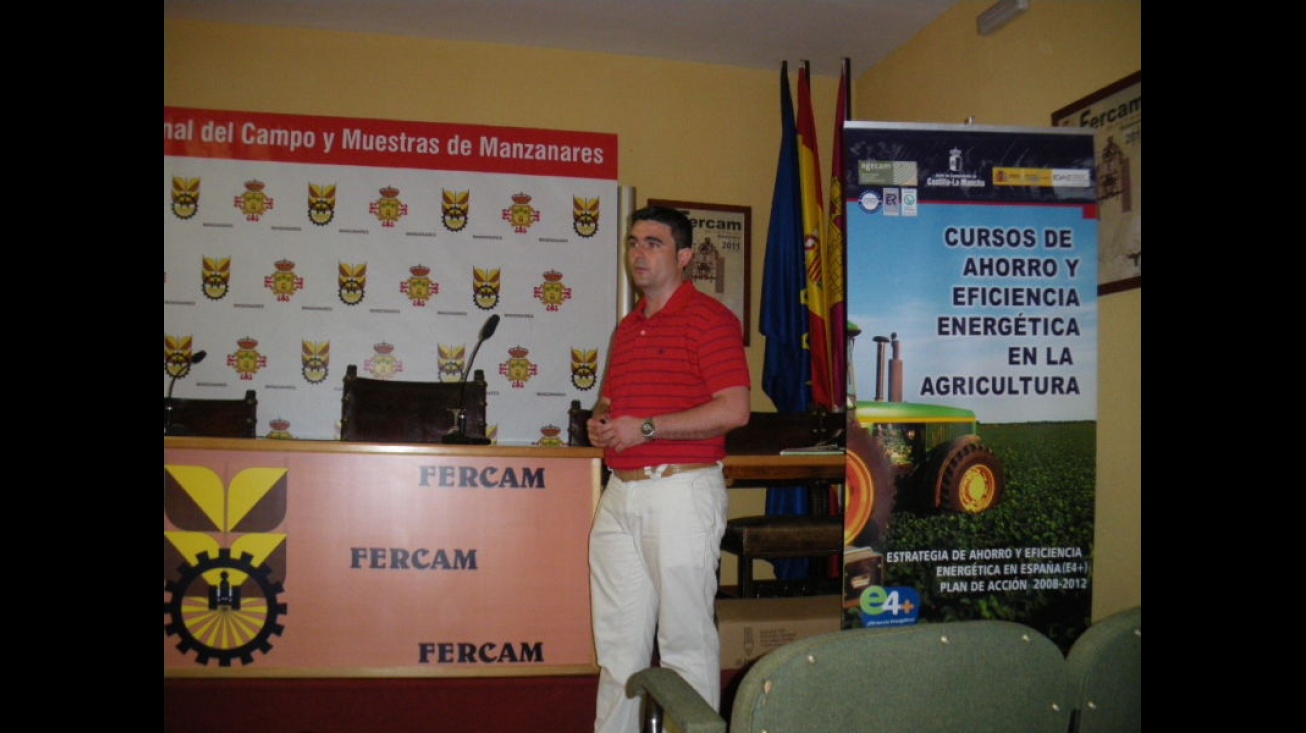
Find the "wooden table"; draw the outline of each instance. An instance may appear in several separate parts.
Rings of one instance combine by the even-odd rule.
[[[746,488],[802,483],[843,483],[845,479],[845,456],[841,454],[835,455],[793,455],[760,454],[756,455],[730,455],[724,461],[724,471],[728,487]]]
[[[842,498],[831,491],[831,487],[845,483],[845,455],[811,454],[786,455],[770,454],[744,454],[728,456],[725,461],[724,470],[728,488],[761,488],[803,485],[809,489],[810,511],[814,514],[827,514],[832,502],[842,505]]]

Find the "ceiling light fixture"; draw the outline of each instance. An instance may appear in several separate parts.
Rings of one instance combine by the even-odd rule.
[[[1030,5],[1030,0],[1000,0],[977,16],[977,28],[979,35],[985,36],[991,35],[1015,18],[1028,10]]]

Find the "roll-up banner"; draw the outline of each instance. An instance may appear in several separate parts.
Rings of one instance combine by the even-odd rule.
[[[1097,382],[1097,204],[1092,130],[852,122],[844,124],[844,181],[847,236],[848,463],[845,523],[844,628],[989,618],[1016,620],[1039,629],[1066,648],[1090,622],[1094,519]]]

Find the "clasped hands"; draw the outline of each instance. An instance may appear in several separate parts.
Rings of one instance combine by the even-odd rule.
[[[618,418],[591,418],[586,422],[588,436],[591,444],[596,447],[612,447],[617,453],[649,441],[642,435],[641,427],[644,420],[638,417],[626,415]]]

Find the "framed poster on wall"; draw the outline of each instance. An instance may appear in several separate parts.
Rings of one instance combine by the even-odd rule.
[[[693,240],[694,260],[686,272],[687,279],[692,278],[699,290],[714,297],[729,307],[739,318],[742,324],[744,345],[749,345],[750,329],[751,207],[657,199],[648,199],[648,205],[669,207],[684,211],[694,226]]]
[[[1054,112],[1051,118],[1053,126],[1092,127],[1095,131],[1095,152],[1099,214],[1099,294],[1107,294],[1141,286],[1141,70],[1115,82]]]

